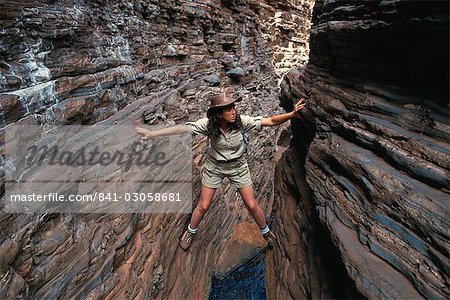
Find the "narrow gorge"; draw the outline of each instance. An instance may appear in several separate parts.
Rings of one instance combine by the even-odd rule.
[[[5,169],[10,166],[5,155],[5,129],[20,125],[151,125],[172,126],[205,117],[212,96],[226,88],[242,99],[238,107],[240,114],[265,117],[292,110],[294,103],[302,96],[307,104],[300,119],[252,133],[248,159],[256,196],[278,239],[274,250],[268,250],[255,222],[246,209],[238,193],[225,179],[200,227],[190,251],[180,249],[177,241],[190,220],[190,213],[126,214],[32,213],[4,213],[5,200],[0,203],[0,299],[222,299],[226,298],[281,299],[446,299],[449,295],[449,168],[449,5],[447,1],[243,0],[75,0],[0,1],[0,118],[2,130],[2,195],[5,199]],[[197,204],[201,186],[200,175],[208,146],[207,138],[195,137],[192,148],[193,204]]]

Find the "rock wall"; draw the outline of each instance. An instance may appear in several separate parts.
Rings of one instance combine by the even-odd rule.
[[[2,17],[2,45],[0,52],[2,59],[0,87],[3,113],[3,126],[31,115],[41,123],[48,122],[61,124],[76,123],[90,124],[104,120],[131,102],[159,91],[176,90],[186,102],[194,97],[193,91],[186,87],[187,83],[197,80],[202,91],[208,86],[229,86],[238,83],[242,93],[252,91],[255,98],[263,99],[270,96],[270,91],[265,91],[256,83],[255,78],[264,86],[271,86],[274,81],[273,73],[278,71],[278,65],[285,68],[305,59],[307,53],[306,42],[307,22],[302,17],[311,15],[311,2],[299,7],[297,1],[266,3],[262,1],[54,1],[50,3],[43,1],[5,1]],[[278,43],[286,38],[292,51],[285,57]],[[202,112],[209,104],[205,101],[197,109]],[[303,29],[296,35],[294,29],[299,27]],[[186,113],[181,117],[188,118]]]
[[[230,88],[245,97],[239,112],[254,115],[267,115],[281,112],[277,100],[279,75],[291,66],[305,61],[308,50],[306,40],[313,1],[232,1],[206,0],[122,1],[118,0],[88,1],[57,0],[53,1],[3,1],[0,13],[0,128],[23,124],[156,124],[171,125],[203,117],[209,104],[208,96],[224,88]],[[254,223],[234,190],[227,183],[218,192],[213,205],[201,225],[197,239],[189,252],[183,252],[178,246],[178,239],[191,216],[183,214],[88,215],[68,214],[0,214],[0,298],[93,299],[206,298],[210,290],[211,278],[255,251],[263,241],[254,228],[238,235],[238,224]],[[278,129],[266,129],[263,134],[253,137],[256,145],[249,154],[257,198],[266,212],[270,212],[273,200],[272,165],[265,163],[273,158]],[[204,158],[206,140],[198,137],[194,144],[194,196],[199,194],[199,168]],[[242,235],[251,235],[256,242],[242,245],[243,257],[236,255],[227,261],[228,254],[236,249],[231,246],[247,241]]]
[[[291,109],[295,98],[306,97],[308,110],[304,112],[304,119],[294,122],[292,143],[300,159],[291,154],[292,170],[304,170],[304,179],[288,181],[291,195],[302,201],[296,205],[291,204],[286,214],[296,209],[296,224],[302,224],[307,216],[317,214],[324,231],[312,227],[312,234],[328,236],[337,252],[330,252],[336,262],[345,265],[345,272],[354,282],[357,290],[368,298],[421,299],[445,299],[449,292],[449,169],[450,165],[448,88],[449,76],[449,2],[391,1],[317,1],[314,9],[310,42],[310,60],[306,68],[293,69],[284,79],[281,85],[285,109]],[[281,235],[296,236],[304,257],[317,241],[301,235],[279,225]],[[303,277],[303,295],[312,295],[308,288],[308,278]],[[310,263],[302,267],[299,274],[304,274],[313,269],[316,264]],[[291,298],[296,298],[292,290],[295,283],[284,289]],[[291,262],[284,261],[282,273],[289,269]]]

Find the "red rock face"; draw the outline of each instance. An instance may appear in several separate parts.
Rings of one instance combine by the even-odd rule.
[[[292,100],[302,96],[307,98],[307,109],[304,120],[293,124],[293,143],[299,153],[307,154],[304,165],[305,179],[292,187],[300,194],[299,210],[311,205],[338,251],[335,260],[341,262],[361,293],[369,298],[445,298],[448,292],[449,209],[449,175],[450,159],[448,133],[448,37],[449,19],[447,2],[366,2],[360,5],[354,1],[321,2],[316,2],[310,44],[310,61],[306,68],[291,71],[282,82],[284,105],[288,109],[292,107]],[[307,239],[299,239],[304,254],[310,245],[302,245]],[[299,213],[300,221],[305,214]],[[321,234],[317,229],[312,234]]]
[[[180,97],[189,100],[190,90],[203,87],[195,97],[200,98],[213,92],[203,80],[212,75],[214,79],[210,85],[226,86],[239,84],[243,93],[254,91],[253,97],[268,98],[271,92],[259,87],[258,82],[267,87],[274,85],[273,72],[279,72],[306,59],[308,50],[306,44],[311,4],[300,5],[295,1],[285,6],[277,2],[269,4],[259,1],[242,1],[235,4],[231,2],[211,1],[174,3],[170,1],[92,1],[76,4],[69,1],[58,1],[42,4],[39,0],[18,3],[7,2],[2,10],[2,32],[0,98],[4,112],[8,117],[2,124],[13,122],[29,114],[37,116],[41,122],[64,124],[82,123],[87,124],[95,123],[106,119],[131,102],[159,91],[177,91]],[[63,103],[72,99],[80,102],[76,109]],[[19,99],[20,107],[12,103],[11,96]],[[201,111],[207,107],[208,100],[198,106]],[[289,36],[289,43],[283,46],[281,40]],[[296,35],[294,28],[302,25],[303,29]],[[267,78],[262,80],[260,74],[266,74]],[[190,118],[193,112],[188,110]]]
[[[209,103],[208,97],[229,86],[244,96],[239,113],[253,115],[271,115],[281,111],[277,100],[279,75],[288,68],[306,60],[311,1],[79,1],[5,1],[0,12],[0,83],[1,127],[17,124],[104,124],[179,123],[204,117]],[[191,216],[184,214],[89,215],[67,214],[0,214],[0,298],[90,298],[94,299],[205,298],[209,295],[211,277],[221,271],[227,273],[254,250],[252,243],[242,245],[242,254],[226,257],[230,250],[228,241],[239,224],[254,223],[236,192],[225,182],[199,229],[197,238],[189,252],[183,252],[178,246],[178,239]],[[279,129],[271,127],[258,136],[252,136],[255,145],[248,155],[257,198],[266,213],[270,214],[273,198],[272,160]],[[194,143],[194,192],[196,205],[200,187],[199,168],[204,158],[206,140],[199,138]],[[252,238],[237,239],[238,243],[257,240],[258,230],[242,230]]]

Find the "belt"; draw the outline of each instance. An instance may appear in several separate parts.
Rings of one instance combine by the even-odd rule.
[[[221,163],[231,163],[236,162],[242,159],[243,157],[244,156],[240,156],[240,157],[229,160],[218,160],[214,158],[211,155],[210,158],[211,159],[216,162]]]

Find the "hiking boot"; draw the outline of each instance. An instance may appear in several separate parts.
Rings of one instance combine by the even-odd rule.
[[[181,237],[179,241],[180,248],[181,247],[183,250],[187,250],[190,246],[195,236],[196,235],[191,233],[187,230],[186,230]]]
[[[263,234],[264,240],[265,238],[268,243],[268,247],[270,248],[273,248],[276,242],[276,237],[273,233],[272,231],[267,232],[269,233]]]

